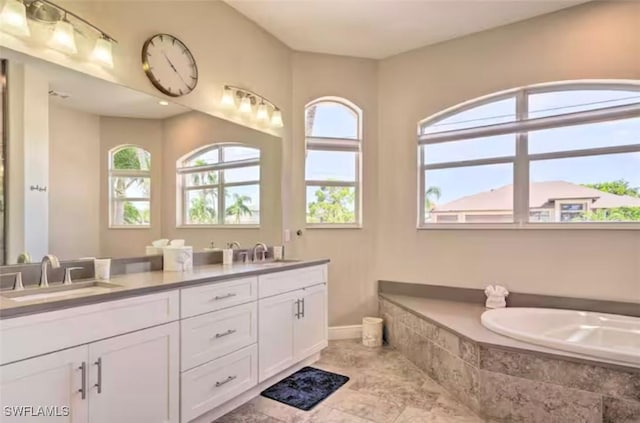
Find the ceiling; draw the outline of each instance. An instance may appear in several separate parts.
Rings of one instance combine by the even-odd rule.
[[[49,90],[67,96],[66,98],[56,95],[50,95],[50,101],[64,107],[81,111],[100,116],[155,119],[163,119],[190,111],[186,107],[173,103],[169,103],[163,106],[159,104],[160,98],[100,79],[42,60],[17,52],[3,48],[0,54],[0,58],[7,58],[16,63],[23,63],[34,67],[47,77],[49,84]]]
[[[406,51],[526,19],[583,3],[588,0],[224,0],[231,6],[295,50],[377,59],[381,59]]]

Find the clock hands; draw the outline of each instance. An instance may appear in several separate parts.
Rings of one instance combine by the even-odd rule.
[[[179,77],[182,81],[186,87],[190,87],[189,86],[183,77],[177,70],[173,63],[171,61],[168,56],[164,50],[162,50],[162,52],[165,58],[172,69]]]

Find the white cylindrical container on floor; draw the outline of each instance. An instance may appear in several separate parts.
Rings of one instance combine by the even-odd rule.
[[[364,317],[362,325],[362,342],[364,346],[371,347],[378,347],[382,346],[383,322],[383,318],[371,317]]]
[[[104,258],[102,259],[94,259],[94,270],[95,278],[100,281],[106,281],[110,279],[110,272],[111,258]]]

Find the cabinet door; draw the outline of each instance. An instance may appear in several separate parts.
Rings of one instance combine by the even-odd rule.
[[[179,419],[179,322],[171,323],[89,344],[90,370],[89,374],[90,394],[90,423],[139,423],[143,422],[164,423],[178,423]]]
[[[294,350],[294,324],[297,312],[296,301],[302,297],[302,290],[298,290],[265,299],[259,301],[259,383],[283,370],[295,363]]]
[[[39,422],[51,420],[62,423],[88,423],[88,398],[86,394],[88,350],[86,346],[81,346],[6,365],[0,367],[0,400],[2,416],[0,420],[4,423],[15,422]],[[84,396],[82,391],[84,387]]]
[[[302,316],[295,321],[294,337],[295,361],[299,361],[308,357],[311,355],[320,351],[328,345],[327,296],[327,291],[325,283],[311,287],[302,289]]]

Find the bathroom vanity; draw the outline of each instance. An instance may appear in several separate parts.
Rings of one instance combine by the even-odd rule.
[[[0,399],[4,414],[5,407],[55,407],[49,410],[61,415],[56,421],[75,423],[147,423],[210,422],[258,394],[261,390],[301,367],[315,361],[327,343],[327,260],[263,263],[230,267],[219,265],[203,266],[186,273],[151,272],[123,275],[111,280],[121,288],[92,295],[17,302],[7,298],[0,300]],[[2,421],[13,421],[10,416]]]

